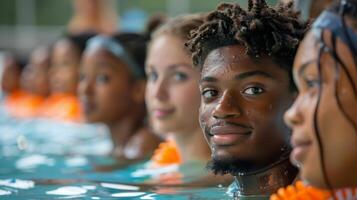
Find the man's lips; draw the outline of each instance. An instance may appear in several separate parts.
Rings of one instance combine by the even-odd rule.
[[[233,144],[245,138],[251,134],[252,133],[252,129],[242,125],[238,125],[227,124],[223,125],[217,125],[212,127],[210,131],[211,138],[212,142],[216,145],[222,145],[224,146]]]
[[[152,115],[157,118],[162,119],[167,117],[174,113],[175,109],[174,108],[171,108],[167,109],[153,109],[152,111]]]
[[[221,135],[232,134],[236,134],[245,135],[250,133],[251,131],[251,129],[242,127],[240,126],[226,125],[222,125],[224,126],[213,126],[210,131],[211,135]]]

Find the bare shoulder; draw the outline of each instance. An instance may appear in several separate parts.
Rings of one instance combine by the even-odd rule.
[[[140,128],[134,135],[127,144],[125,150],[126,157],[133,158],[151,157],[154,151],[158,146],[161,141],[162,143],[162,139],[157,136],[153,133],[148,130],[150,129],[144,128]]]

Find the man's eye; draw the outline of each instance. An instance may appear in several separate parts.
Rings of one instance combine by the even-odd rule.
[[[209,100],[215,97],[216,95],[217,97],[218,92],[214,90],[210,89],[206,90],[205,89],[202,93],[202,95],[204,99]]]
[[[99,83],[108,83],[110,81],[110,77],[108,75],[102,74],[100,74],[96,76],[96,82]]]
[[[264,89],[260,87],[248,87],[250,88],[246,88],[243,92],[244,94],[253,95],[258,95],[262,93],[264,93]]]

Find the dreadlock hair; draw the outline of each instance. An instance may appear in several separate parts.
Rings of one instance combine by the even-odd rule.
[[[208,14],[203,25],[191,32],[190,40],[185,44],[191,52],[194,65],[201,70],[204,62],[207,56],[212,50],[226,46],[233,45],[240,45],[244,46],[248,55],[255,59],[265,56],[271,57],[275,63],[282,67],[290,72],[299,43],[302,39],[305,33],[309,29],[308,23],[301,20],[299,12],[294,11],[292,2],[287,4],[279,3],[275,8],[268,6],[265,0],[248,0],[248,10],[245,10],[237,4],[227,3],[223,3],[218,6],[216,10]],[[291,76],[291,83],[293,84]]]

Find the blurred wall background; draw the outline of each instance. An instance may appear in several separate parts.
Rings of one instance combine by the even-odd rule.
[[[35,47],[42,44],[47,44],[55,39],[66,31],[66,27],[73,14],[73,0],[0,0],[0,51],[12,51],[21,56],[26,56]],[[214,9],[219,3],[224,1],[218,0],[109,0],[118,14],[118,20],[120,31],[141,31],[149,17],[156,13],[165,13],[169,16],[174,16],[186,13],[210,11]],[[237,0],[225,2],[237,2],[247,7],[247,0]],[[275,4],[278,0],[267,0],[271,4]]]

